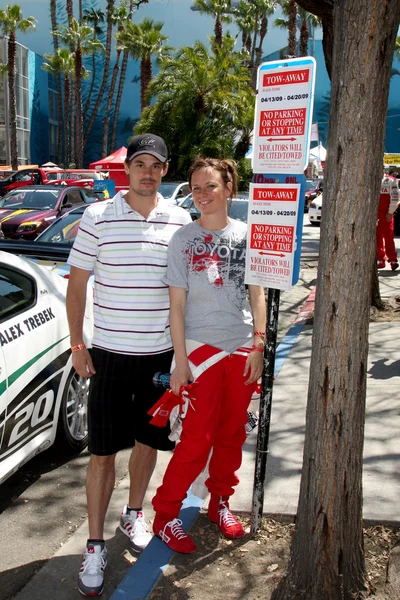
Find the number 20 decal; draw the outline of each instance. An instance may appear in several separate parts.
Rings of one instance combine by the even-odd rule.
[[[51,411],[54,399],[54,394],[53,390],[49,390],[43,394],[35,401],[30,403],[25,406],[15,414],[15,419],[22,417],[12,430],[8,444],[9,448],[11,446],[28,432],[29,428],[34,428],[42,422],[46,420]],[[28,425],[23,428],[26,423]]]

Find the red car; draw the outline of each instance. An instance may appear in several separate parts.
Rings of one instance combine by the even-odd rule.
[[[28,186],[10,191],[0,201],[0,222],[2,233],[6,239],[22,239],[33,240],[57,218],[79,205],[93,203],[101,199],[91,191],[81,187],[50,185],[40,186]]]

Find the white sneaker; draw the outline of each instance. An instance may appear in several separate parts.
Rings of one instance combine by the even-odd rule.
[[[126,504],[121,514],[121,518],[119,528],[129,539],[132,550],[136,552],[142,552],[151,540],[152,536],[144,518],[144,515],[142,511],[132,511],[127,514],[127,506]]]
[[[98,543],[92,543],[94,544],[89,544],[85,550],[81,567],[78,578],[78,589],[82,595],[94,597],[102,594],[104,586],[104,571],[107,565],[107,551],[105,545]]]

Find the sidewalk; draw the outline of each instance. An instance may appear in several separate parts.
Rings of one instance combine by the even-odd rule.
[[[400,410],[399,406],[400,362],[399,354],[400,322],[388,323],[371,323],[367,384],[367,411],[364,453],[364,518],[384,522],[399,522],[398,500],[400,496],[400,476],[398,467],[400,455]],[[296,514],[302,458],[311,346],[312,327],[293,325],[288,335],[278,348],[277,363],[282,364],[274,385],[268,462],[265,488],[264,513],[288,516]],[[171,554],[164,544],[155,538],[132,569],[133,558],[128,549],[127,539],[118,529],[120,511],[127,499],[128,479],[124,478],[114,492],[107,518],[105,535],[109,556],[103,600],[144,600],[161,573]],[[14,600],[50,600],[57,595],[58,600],[71,600],[79,597],[76,582],[82,553],[87,537],[86,521],[18,595]],[[239,512],[251,512],[256,434],[251,434],[244,446],[243,463],[239,473],[240,483],[231,502],[232,510]],[[169,456],[161,452],[146,499],[145,511],[151,520],[153,516],[150,501],[162,478]],[[382,298],[393,296],[399,288],[400,274],[385,271],[380,278]],[[188,519],[195,517],[197,509],[193,508]]]

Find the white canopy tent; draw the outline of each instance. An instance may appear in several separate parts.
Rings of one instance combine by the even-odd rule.
[[[319,143],[316,147],[312,148],[309,153],[310,157],[314,157],[318,159],[323,162],[327,161],[326,160],[326,156],[327,152],[322,143]]]

